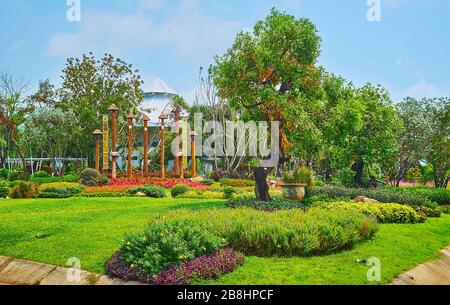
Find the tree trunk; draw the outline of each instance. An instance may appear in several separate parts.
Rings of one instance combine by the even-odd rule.
[[[269,187],[267,184],[267,171],[264,169],[266,168],[258,167],[254,169],[255,187],[256,200],[259,201],[265,201],[267,202],[271,200],[269,193]]]
[[[356,187],[360,188],[364,187],[364,183],[362,179],[363,175],[364,164],[362,160],[363,159],[360,159],[353,164],[352,169],[355,172],[354,181]]]

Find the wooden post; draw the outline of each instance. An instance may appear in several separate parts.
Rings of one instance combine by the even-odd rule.
[[[116,135],[117,131],[117,115],[118,107],[114,104],[112,104],[109,109],[111,113],[112,119],[112,168],[111,166],[112,172],[112,177],[114,180],[117,176],[116,169],[117,155],[118,157],[117,148],[117,139]]]
[[[97,130],[94,131],[93,135],[95,136],[96,144],[96,154],[95,163],[95,167],[97,171],[100,171],[100,146],[101,136],[103,135],[102,131],[101,131],[97,129]]]
[[[132,179],[132,169],[133,171],[132,164],[133,144],[133,122],[134,116],[135,115],[131,114],[127,116],[128,122],[128,167],[127,169],[128,179]]]
[[[181,158],[183,159],[183,170],[185,170],[187,166],[188,162],[188,127],[189,129],[187,117],[183,117],[185,118],[182,118],[182,154]]]
[[[148,116],[144,114],[142,120],[144,123],[144,176],[146,179],[149,175],[148,156],[149,145],[149,141],[148,136],[149,136],[148,129],[148,121],[150,120]]]
[[[191,155],[192,159],[191,170],[191,178],[195,178],[197,177],[196,160],[196,147],[195,138],[197,135],[198,134],[194,131],[192,131],[191,134]]]
[[[109,168],[109,119],[108,115],[104,115],[103,118],[103,156],[102,161],[103,167],[103,171],[107,171]]]
[[[165,114],[160,114],[162,115],[158,118],[161,120],[161,148],[160,146],[161,152],[161,179],[165,179],[166,175],[165,170],[165,121],[167,118]]]
[[[185,166],[184,164],[184,160],[183,156],[181,156],[180,161],[181,161],[180,172],[180,179],[184,179],[184,170]]]
[[[180,175],[179,160],[180,160],[179,153],[179,142],[180,144],[179,137],[179,127],[180,113],[181,111],[179,107],[176,107],[172,112],[174,113],[175,127],[175,144],[174,142],[175,148],[175,154],[174,165],[175,175],[178,176]]]

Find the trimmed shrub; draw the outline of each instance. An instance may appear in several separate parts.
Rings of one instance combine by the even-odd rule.
[[[377,230],[377,220],[352,210],[327,210],[316,208],[305,211],[298,209],[269,213],[246,208],[237,209],[214,209],[202,210],[194,212],[182,210],[164,215],[164,219],[169,222],[175,220],[188,219],[203,226],[207,232],[211,232],[225,239],[230,247],[247,255],[254,255],[264,257],[278,256],[283,257],[321,255],[347,249],[360,241],[373,237]]]
[[[404,193],[416,196],[428,198],[430,200],[440,205],[449,205],[450,203],[450,190],[430,188],[428,187],[415,187],[395,188],[389,187],[389,189],[393,189]]]
[[[157,186],[153,185],[148,185],[146,186],[133,188],[129,190],[128,189],[128,194],[132,195],[136,195],[138,193],[142,193],[149,197],[154,198],[162,198],[166,197],[166,193],[164,188],[162,187]]]
[[[83,193],[76,195],[76,197],[91,198],[111,198],[118,197],[116,198],[123,197],[129,197],[134,196],[127,193],[113,192],[99,192],[97,193]]]
[[[330,203],[325,203],[319,206],[324,208],[333,210],[337,209],[348,210],[352,210],[360,212],[366,215],[374,217],[381,223],[398,223],[402,224],[409,223],[417,223],[424,220],[414,211],[414,209],[408,206],[393,203],[375,204],[358,203],[348,202],[334,202]]]
[[[225,199],[224,195],[225,194],[221,192],[207,191],[202,192],[200,191],[191,190],[182,195],[180,195],[176,198],[195,199]]]
[[[281,198],[272,198],[272,200],[268,202],[262,201],[256,201],[254,197],[252,198],[246,198],[234,199],[227,202],[227,206],[231,208],[238,208],[243,207],[252,208],[258,210],[271,212],[281,210],[286,210],[300,208],[302,208],[305,206],[300,203],[294,201]]]
[[[4,179],[4,180],[8,179],[9,174],[9,170],[7,168],[3,168],[1,169],[0,170],[0,179]]]
[[[45,171],[37,171],[39,172],[35,172],[32,176],[32,178],[46,178],[53,177],[50,174]]]
[[[220,180],[221,187],[232,187],[236,188],[245,187],[254,187],[255,185],[255,181],[250,180],[238,179],[224,179]]]
[[[437,218],[441,217],[441,211],[438,209],[433,209],[428,207],[422,206],[415,206],[414,209],[419,216],[421,216],[422,219],[425,219],[429,217],[432,218]]]
[[[410,205],[427,206],[433,208],[437,205],[432,203],[428,198],[410,194],[400,191],[387,188],[365,189],[349,188],[334,186],[326,186],[324,187],[317,187],[310,190],[310,195],[313,196],[322,195],[326,195],[332,198],[341,198],[343,197],[352,199],[361,196],[372,198],[380,202],[387,203],[395,202],[396,203]]]
[[[4,186],[0,186],[0,198],[5,198],[9,197],[11,190],[9,187]]]
[[[206,180],[200,182],[200,183],[207,186],[212,186],[214,183],[215,182],[209,179]]]
[[[210,174],[210,179],[214,180],[214,181],[218,182],[223,179],[247,179],[249,178],[246,174],[237,172],[235,171],[230,171],[216,170]]]
[[[74,196],[80,193],[81,192],[79,187],[47,187],[40,193],[38,197],[41,198],[69,198]]]
[[[80,175],[80,181],[83,185],[88,186],[100,186],[108,184],[108,179],[102,175],[99,171],[98,171],[94,169],[88,168],[84,170],[83,170]]]
[[[126,236],[125,241],[120,250],[122,254],[122,258],[133,268],[137,268],[146,274],[155,276],[161,271],[169,267],[180,265],[187,261],[203,255],[212,253],[224,246],[225,241],[221,238],[207,230],[202,226],[194,222],[187,220],[174,220],[169,222],[163,221],[157,221],[151,224],[143,233],[129,234]]]
[[[223,189],[223,191],[225,199],[229,199],[233,198],[234,194],[238,193],[236,189],[232,187],[227,187]]]
[[[20,181],[11,191],[11,198],[19,199],[26,198],[32,198],[39,194],[38,186],[35,183],[31,182]]]
[[[177,184],[179,185],[175,185],[171,190],[171,195],[174,199],[175,198],[188,192],[190,189],[189,187],[183,184]]]

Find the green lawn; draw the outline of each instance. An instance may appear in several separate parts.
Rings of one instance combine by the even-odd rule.
[[[81,267],[86,270],[100,273],[104,272],[104,263],[117,248],[125,232],[138,231],[143,228],[153,214],[163,213],[176,209],[197,209],[223,206],[223,202],[214,200],[158,199],[138,198],[73,198],[61,200],[0,200],[0,255],[11,256],[64,266],[68,258],[77,257],[81,260]],[[450,215],[444,215],[439,219],[429,219],[426,224],[406,225],[381,225],[379,232],[374,240],[359,244],[354,249],[328,256],[305,258],[264,258],[248,257],[243,267],[217,281],[203,283],[210,284],[367,284],[366,274],[368,267],[363,264],[358,264],[355,260],[376,257],[382,261],[382,283],[387,283],[398,274],[428,260],[437,256],[440,250],[450,244]]]

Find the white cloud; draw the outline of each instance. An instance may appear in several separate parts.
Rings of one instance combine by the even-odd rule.
[[[420,78],[418,82],[410,87],[406,90],[404,91],[403,96],[407,96],[417,98],[424,98],[437,97],[441,95],[440,91],[437,87],[433,85],[428,83],[424,78]]]
[[[408,66],[412,63],[410,59],[406,56],[402,54],[401,55],[397,57],[396,62],[395,62],[397,66]]]
[[[136,12],[128,15],[122,14],[91,12],[84,13],[80,30],[72,33],[58,33],[52,36],[48,44],[47,54],[51,56],[59,56],[64,57],[78,55],[86,51],[101,52],[110,52],[118,56],[122,56],[131,52],[146,52],[161,48],[168,48],[184,58],[201,58],[205,56],[211,57],[215,54],[223,52],[226,46],[230,45],[235,34],[242,26],[238,22],[222,20],[216,17],[208,15],[201,11],[197,1],[189,0],[181,1],[178,5],[166,6],[166,2],[149,0],[141,0]],[[164,10],[162,21],[156,21],[152,16],[156,15],[155,11]]]

